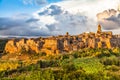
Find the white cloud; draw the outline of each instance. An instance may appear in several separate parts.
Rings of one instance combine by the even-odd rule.
[[[75,13],[79,11],[80,12],[84,12],[86,16],[88,16],[92,18],[97,18],[95,17],[98,12],[100,12],[104,10],[110,9],[113,8],[111,9],[116,9],[118,5],[118,1],[120,0],[66,0],[68,1],[59,2],[58,5],[59,5],[70,11],[71,13]]]
[[[37,11],[38,12],[34,14],[37,19],[43,23],[44,23],[51,33],[51,34],[55,35],[53,34],[65,34],[67,31],[71,33],[72,34],[78,34],[87,30],[88,22],[88,18],[85,16],[79,13],[73,14],[68,11],[62,7],[58,5],[52,4],[46,7],[41,10]]]
[[[47,0],[23,0],[23,3],[26,4],[31,4],[34,5],[32,4],[42,5],[47,3]]]
[[[89,20],[88,21],[89,25],[90,25],[89,29],[91,29],[91,26],[96,26],[97,22],[97,19],[96,14],[105,10],[114,9],[116,10],[117,9],[119,4],[119,0],[68,0],[64,1],[57,4],[60,5],[64,7],[64,9],[66,9],[70,12],[74,14],[78,13],[78,12],[82,15],[83,15],[87,16]],[[103,29],[108,29],[106,30],[110,29],[114,32],[115,33],[120,33],[119,30],[119,29],[117,30],[119,31],[115,30],[114,31],[111,29],[115,29],[120,27],[118,26],[120,26],[120,25],[118,25],[120,21],[117,17],[118,16],[113,15],[116,17],[109,17],[108,20],[104,21],[105,26],[104,24],[103,27],[104,25]],[[92,27],[92,31],[95,31],[97,27]],[[110,20],[112,19],[115,21]]]
[[[102,23],[103,28],[107,30],[111,30],[120,28],[120,14],[117,10],[111,9],[110,10],[106,10],[102,12],[97,14],[98,21],[101,25]]]

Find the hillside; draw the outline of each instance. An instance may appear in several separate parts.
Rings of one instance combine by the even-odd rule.
[[[86,49],[81,49],[77,51],[74,51],[70,53],[65,53],[56,55],[52,55],[46,56],[45,54],[41,55],[42,54],[33,55],[29,55],[29,59],[27,60],[1,60],[0,63],[0,79],[15,80],[119,80],[120,78],[120,48],[106,49],[100,48],[102,49],[95,48],[97,49],[84,48]],[[6,54],[5,56],[7,56]],[[25,54],[24,55],[25,57]]]

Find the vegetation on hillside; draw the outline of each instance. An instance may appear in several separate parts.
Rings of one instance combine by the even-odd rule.
[[[0,39],[0,55],[2,53],[5,47],[5,43],[6,44],[8,40],[6,38],[5,40],[3,39],[4,40]]]
[[[0,64],[0,79],[15,80],[119,80],[120,78],[120,48],[106,49],[102,49],[104,48],[98,49],[99,48],[93,49],[88,48],[84,49],[80,49],[79,51],[75,51],[70,53],[64,53],[57,55],[53,55],[47,56],[42,53],[35,55],[31,55],[31,61],[27,64],[23,61],[1,61]],[[37,60],[36,64],[31,62],[35,60]]]

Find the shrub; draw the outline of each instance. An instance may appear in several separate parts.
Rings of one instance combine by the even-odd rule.
[[[74,64],[72,63],[68,63],[70,64],[66,64],[62,66],[63,69],[66,73],[77,70]]]
[[[120,59],[114,56],[110,56],[112,57],[104,57],[100,59],[100,62],[105,65],[113,65],[120,66]]]

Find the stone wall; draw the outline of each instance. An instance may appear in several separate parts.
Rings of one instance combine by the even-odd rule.
[[[37,41],[30,39],[21,39],[19,40],[12,40],[8,41],[5,47],[5,52],[10,53],[26,53],[27,52],[32,53],[33,52],[38,53],[41,48],[42,48],[43,42],[39,40]]]

